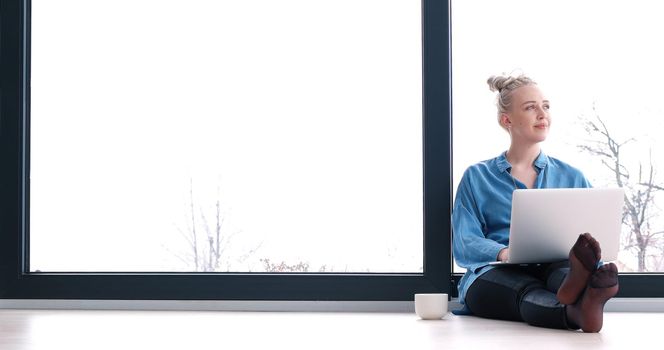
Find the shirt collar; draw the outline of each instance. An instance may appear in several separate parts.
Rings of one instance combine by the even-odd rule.
[[[506,154],[505,150],[497,159],[497,166],[500,172],[504,172],[511,168],[511,164],[507,161]],[[547,156],[541,150],[538,156],[533,163],[534,166],[538,168],[539,171],[543,170],[547,165],[549,161]]]
[[[549,157],[545,155],[544,152],[540,151],[540,153],[533,163],[535,167],[537,167],[540,171],[544,169],[547,165],[549,161],[548,158]]]

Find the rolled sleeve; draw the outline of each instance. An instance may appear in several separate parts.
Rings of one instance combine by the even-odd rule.
[[[486,238],[482,230],[481,225],[475,216],[464,205],[456,205],[454,209],[452,218],[454,231],[453,234],[453,252],[458,265],[474,272],[489,263],[497,260],[497,256],[502,249],[506,248],[506,246],[493,240]]]
[[[486,224],[481,221],[483,216],[481,214],[475,199],[471,190],[472,176],[468,171],[464,175],[459,185],[452,214],[453,240],[453,253],[458,265],[469,270],[475,271],[491,262],[496,261],[499,252],[507,246],[492,239],[487,238],[485,230]]]

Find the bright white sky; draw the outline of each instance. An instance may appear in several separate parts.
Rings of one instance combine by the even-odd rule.
[[[216,195],[221,199],[226,235],[233,234],[223,267],[235,271],[262,271],[261,258],[292,264],[306,261],[314,272],[325,264],[327,271],[418,271],[422,265],[421,39],[419,3],[409,1],[351,0],[320,3],[303,0],[270,1],[173,1],[32,1],[32,85],[31,268],[45,270],[191,270],[174,256],[189,252],[177,228],[187,231],[190,178],[194,183],[197,221],[201,222],[199,205],[213,226]]]
[[[193,179],[196,204],[203,206],[210,223],[218,187],[227,233],[234,233],[226,266],[233,271],[261,270],[260,257],[289,263],[308,262],[313,270],[323,265],[338,271],[418,271],[422,262],[420,1],[349,0],[321,3],[304,0],[220,1],[136,1],[32,0],[32,75],[31,268],[51,271],[78,270],[189,270],[176,256],[186,252],[186,243],[177,232],[188,223],[189,181]],[[533,77],[552,101],[554,121],[550,139],[542,146],[546,152],[581,168],[596,185],[607,183],[606,173],[596,161],[574,149],[584,135],[576,117],[591,114],[593,104],[619,139],[637,136],[639,142],[625,151],[638,160],[650,146],[657,161],[664,150],[652,132],[664,130],[664,109],[659,102],[664,74],[664,51],[659,43],[664,27],[659,20],[662,5],[655,1],[595,1],[453,0],[454,187],[467,165],[496,156],[508,147],[508,136],[496,125],[494,96],[485,83],[489,75],[521,71]]]

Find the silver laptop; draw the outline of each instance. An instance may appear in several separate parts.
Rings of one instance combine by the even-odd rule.
[[[580,234],[588,232],[599,241],[601,248],[601,261],[614,261],[618,256],[624,200],[624,191],[620,188],[565,188],[563,189],[520,189],[513,192],[509,246],[509,264],[545,263],[566,260],[570,250]]]

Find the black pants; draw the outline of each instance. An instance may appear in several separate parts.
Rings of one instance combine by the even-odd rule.
[[[523,266],[513,265],[499,266],[483,274],[469,287],[465,300],[466,305],[475,315],[487,318],[526,322],[531,325],[542,327],[564,329],[578,329],[578,327],[568,322],[564,305],[557,300],[556,293],[569,271],[567,262],[560,263]]]

